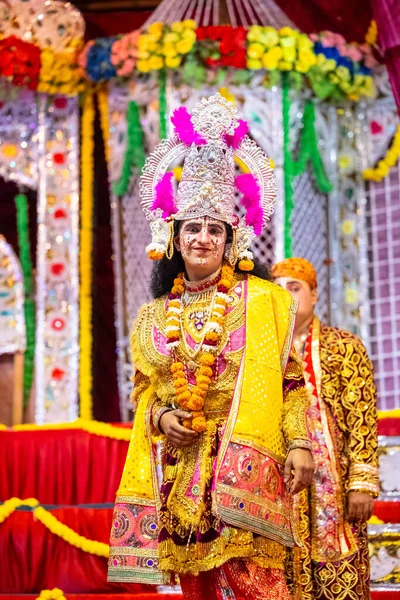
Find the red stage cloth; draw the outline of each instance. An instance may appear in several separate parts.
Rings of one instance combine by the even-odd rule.
[[[390,501],[374,500],[374,515],[386,523],[400,523],[400,501]],[[399,598],[400,600],[400,593]]]
[[[107,594],[68,594],[67,600],[182,600],[183,596],[179,594],[163,594],[139,592],[136,594],[119,594],[113,593],[109,595]],[[5,594],[7,595],[0,594],[0,600],[23,600],[36,599],[37,595],[14,595]]]
[[[68,430],[8,431],[0,431],[0,500],[5,501],[12,497],[26,498],[31,497],[37,498],[42,504],[96,504],[114,502],[116,492],[118,488],[128,448],[128,442],[116,440],[91,434],[83,430]]]
[[[86,553],[72,546],[51,532],[41,523],[34,520],[32,512],[19,510],[14,513],[0,525],[0,589],[3,594],[37,593],[44,589],[60,588],[66,593],[85,593],[126,592],[138,594],[151,593],[153,587],[130,584],[112,584],[106,582],[107,559]],[[52,514],[79,534],[96,541],[108,543],[112,517],[112,508],[93,509],[69,507],[52,510]],[[383,502],[377,502],[376,506],[383,505]],[[381,518],[379,511],[374,512]],[[176,596],[170,596],[171,600]]]
[[[81,430],[67,430],[7,431],[0,431],[0,502],[13,497],[25,498],[34,497],[44,504],[97,504],[113,502],[118,488],[128,447],[128,442],[115,440],[91,434]],[[380,435],[400,435],[400,418],[381,419],[378,426]]]
[[[400,418],[385,418],[378,421],[378,434],[384,436],[382,435],[389,436],[400,436]]]
[[[60,588],[66,593],[126,592],[134,593],[155,591],[153,587],[133,584],[117,584],[107,583],[107,559],[81,551],[52,533],[40,522],[35,520],[31,511],[18,510],[9,516],[0,526],[0,592],[10,594],[37,593],[44,589]],[[57,509],[51,512],[55,517],[79,534],[91,540],[108,543],[113,509],[94,509],[69,507]]]

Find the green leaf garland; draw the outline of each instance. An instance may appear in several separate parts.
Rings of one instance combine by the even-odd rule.
[[[305,104],[303,116],[303,126],[300,138],[300,149],[298,159],[295,161],[290,151],[290,81],[287,74],[282,75],[282,106],[283,128],[284,180],[285,207],[284,216],[284,250],[285,258],[292,257],[292,215],[294,207],[293,179],[305,172],[308,162],[311,162],[318,189],[324,193],[329,193],[332,189],[332,184],[326,175],[318,145],[315,127],[315,108],[313,103],[310,99]]]
[[[124,196],[128,189],[133,167],[136,167],[139,173],[143,167],[145,162],[144,143],[144,139],[141,125],[139,108],[135,101],[130,101],[127,110],[127,141],[123,165],[120,177],[118,181],[113,184],[113,193],[118,196]]]
[[[14,197],[17,213],[17,223],[18,241],[21,266],[23,275],[25,296],[24,307],[26,330],[26,349],[24,357],[24,377],[23,388],[24,408],[28,403],[33,380],[35,343],[35,304],[33,298],[33,281],[32,266],[30,254],[30,245],[28,225],[28,209],[27,196],[24,194],[19,194]]]

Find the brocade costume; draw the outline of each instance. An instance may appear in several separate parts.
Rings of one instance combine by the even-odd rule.
[[[366,600],[370,599],[367,523],[350,524],[346,519],[346,494],[351,491],[365,492],[376,498],[379,493],[377,443],[377,426],[376,393],[373,376],[373,369],[364,346],[356,336],[337,328],[324,325],[315,317],[305,344],[303,360],[306,383],[311,395],[311,407],[309,413],[310,427],[313,444],[313,455],[316,469],[311,487],[297,495],[296,510],[300,536],[304,544],[303,548],[295,548],[293,565],[295,600]]]
[[[305,416],[309,400],[305,387],[301,362],[290,350],[295,309],[295,303],[286,292],[273,284],[255,277],[238,275],[233,287],[229,292],[230,300],[223,334],[217,352],[216,373],[205,402],[207,429],[188,447],[177,449],[168,444],[158,429],[158,419],[164,408],[175,406],[176,398],[169,370],[171,357],[166,345],[166,296],[143,307],[132,333],[132,359],[137,368],[135,395],[139,402],[133,435],[117,500],[112,529],[109,578],[114,581],[137,581],[157,584],[165,580],[161,573],[182,573],[181,583],[186,597],[201,598],[201,589],[214,583],[216,597],[225,598],[228,589],[234,595],[252,574],[259,580],[258,593],[253,587],[252,598],[288,598],[283,573],[287,547],[294,544],[290,521],[290,501],[283,484],[283,468],[288,445],[295,440],[309,440]],[[184,341],[176,351],[187,368],[189,382],[193,385],[196,360],[215,289],[197,294],[188,293],[182,321]],[[155,437],[162,442],[162,484],[157,485]],[[250,563],[235,561],[230,559],[251,559]],[[226,570],[218,569],[230,560]],[[151,454],[151,466],[145,462]]]

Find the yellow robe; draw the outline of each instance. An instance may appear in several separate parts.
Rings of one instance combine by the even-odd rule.
[[[271,283],[250,276],[236,281],[230,292],[231,300],[217,354],[217,371],[206,398],[205,413],[208,423],[207,430],[191,446],[178,450],[163,442],[162,482],[157,481],[156,453],[153,442],[155,434],[165,443],[157,428],[157,415],[164,406],[175,407],[176,400],[170,369],[172,359],[165,347],[166,297],[158,299],[141,310],[132,335],[132,359],[138,371],[136,392],[139,402],[129,451],[117,499],[111,541],[109,580],[161,583],[163,573],[174,572],[195,574],[221,565],[232,558],[250,558],[261,566],[283,568],[286,547],[294,544],[290,521],[290,503],[283,484],[283,468],[288,443],[298,438],[309,439],[305,416],[308,403],[301,365],[290,353],[296,305],[285,291]],[[183,322],[185,339],[176,352],[186,366],[196,365],[196,346],[201,330],[201,320],[210,300],[206,294],[184,310]]]

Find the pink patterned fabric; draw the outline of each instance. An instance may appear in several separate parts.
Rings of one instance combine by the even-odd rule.
[[[384,52],[384,56],[393,92],[399,112],[400,114],[400,3],[396,0],[372,0],[372,5],[375,19],[377,23],[379,35],[379,43]]]
[[[250,561],[233,559],[221,567],[213,570],[200,573],[199,576],[181,575],[180,579],[184,600],[291,600],[285,582],[284,572],[278,569],[263,569]]]

